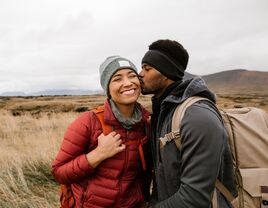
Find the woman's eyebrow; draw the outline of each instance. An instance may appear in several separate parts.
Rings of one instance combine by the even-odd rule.
[[[132,70],[127,73],[129,74],[133,74],[131,73],[135,74],[137,74]]]
[[[112,79],[116,77],[121,77],[123,75],[119,74],[116,74],[112,76]]]

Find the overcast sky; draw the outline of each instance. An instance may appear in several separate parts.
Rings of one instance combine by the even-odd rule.
[[[34,92],[47,89],[88,89],[95,90],[100,89],[98,69],[100,64],[108,55],[119,55],[129,58],[140,68],[141,58],[147,50],[150,43],[158,39],[173,39],[179,41],[188,50],[190,57],[187,71],[194,74],[202,75],[214,73],[221,71],[241,68],[260,71],[268,71],[268,0],[93,0],[0,0],[0,93],[8,91],[15,91]]]

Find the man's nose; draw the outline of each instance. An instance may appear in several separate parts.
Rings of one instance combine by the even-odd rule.
[[[143,76],[143,71],[142,69],[138,75],[139,78],[142,78]]]

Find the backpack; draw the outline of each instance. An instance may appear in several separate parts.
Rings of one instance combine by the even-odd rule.
[[[245,108],[225,109],[220,109],[219,111],[222,117],[224,125],[229,137],[228,141],[231,151],[233,159],[233,165],[236,182],[238,193],[238,197],[234,198],[230,191],[217,179],[215,185],[217,190],[222,193],[234,208],[268,208],[268,115],[261,109],[253,107],[243,107]],[[169,141],[173,140],[179,150],[181,145],[180,130],[180,123],[187,108],[196,102],[202,100],[206,100],[212,103],[211,101],[205,98],[195,96],[187,99],[180,105],[176,109],[172,118],[172,131],[160,139],[160,143],[163,147]],[[217,199],[215,190],[212,202],[212,207],[217,208],[218,206]]]
[[[75,206],[75,200],[72,192],[71,185],[61,184],[60,183],[60,188],[59,192],[60,198],[60,208],[74,208]],[[113,131],[112,126],[105,123],[104,120],[104,106],[100,106],[96,108],[91,110],[96,116],[99,121],[100,121],[102,129],[104,135],[108,135],[109,133]],[[133,141],[128,141],[123,144],[128,145],[138,145],[139,147],[139,152],[142,164],[143,170],[146,170],[146,164],[142,147],[148,140],[146,135],[144,138]],[[147,130],[148,126],[147,127],[148,124],[146,122],[145,130]]]

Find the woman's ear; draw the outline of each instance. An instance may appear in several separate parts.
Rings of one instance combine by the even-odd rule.
[[[110,91],[109,88],[109,84],[107,88],[107,94],[106,92],[108,99],[111,99],[112,98],[109,91]]]

